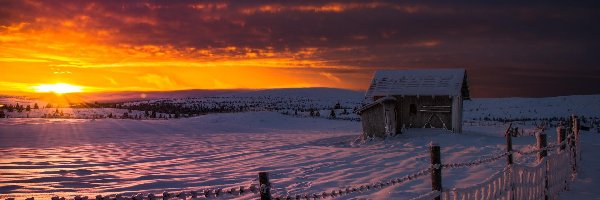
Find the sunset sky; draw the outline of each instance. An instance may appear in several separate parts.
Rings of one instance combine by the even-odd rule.
[[[0,93],[34,92],[42,84],[64,83],[80,86],[87,92],[116,91],[153,91],[199,89],[316,87],[333,87],[360,90],[366,89],[374,71],[380,69],[467,68],[472,93],[474,97],[547,96],[600,93],[600,65],[598,50],[600,46],[600,8],[598,1],[579,3],[568,1],[544,1],[540,4],[505,1],[498,3],[479,1],[454,1],[450,4],[425,1],[339,1],[221,1],[52,1],[0,0]]]

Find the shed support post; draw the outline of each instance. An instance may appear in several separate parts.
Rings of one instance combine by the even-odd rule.
[[[461,133],[462,131],[462,97],[458,96],[454,96],[453,95],[452,100],[451,117],[452,131],[456,133]]]
[[[397,129],[396,124],[397,124],[396,119],[396,111],[395,106],[396,108],[396,102],[395,98],[389,96],[382,102],[383,108],[384,121],[385,131],[385,136],[392,136],[396,134]]]

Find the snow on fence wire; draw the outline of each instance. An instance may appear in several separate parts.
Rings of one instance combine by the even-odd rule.
[[[145,195],[140,193],[136,195],[126,197],[118,194],[106,196],[97,195],[94,200],[160,200],[177,199],[244,198],[251,194],[258,195],[261,200],[322,199],[339,197],[359,192],[380,190],[387,187],[412,181],[424,176],[431,175],[432,183],[432,191],[420,195],[410,200],[420,200],[433,199],[437,200],[506,199],[555,199],[559,193],[568,189],[569,183],[577,174],[577,162],[582,158],[579,143],[579,121],[575,115],[572,120],[572,127],[568,136],[565,127],[561,126],[557,128],[557,142],[547,145],[546,135],[538,131],[537,136],[537,144],[534,150],[527,151],[513,150],[511,129],[510,125],[505,134],[507,141],[507,151],[485,156],[470,162],[441,164],[440,146],[436,144],[430,144],[431,165],[426,169],[401,177],[373,183],[345,187],[324,192],[305,194],[290,194],[275,196],[271,195],[271,185],[267,172],[260,172],[258,177],[259,185],[252,184],[248,187],[242,186],[225,189],[208,189],[196,191],[173,193],[165,192],[161,195],[149,194]],[[508,164],[503,170],[497,172],[482,182],[478,184],[462,188],[442,189],[442,170],[447,169],[472,167],[496,161],[506,156]],[[513,154],[529,155],[538,154],[538,163],[534,166],[529,166],[513,163]],[[75,196],[74,200],[88,200],[88,197]],[[65,200],[64,197],[52,197],[51,200]],[[33,196],[25,200],[34,200]],[[13,198],[6,198],[6,200],[16,200]],[[547,152],[554,152],[549,156]]]
[[[543,199],[547,196],[553,198],[557,197],[559,193],[567,189],[569,181],[574,177],[573,171],[569,167],[565,167],[564,163],[571,163],[573,159],[570,148],[562,152],[543,158],[534,166],[527,166],[519,164],[514,164],[506,166],[503,170],[497,172],[489,178],[478,184],[469,187],[446,190],[441,195],[442,199],[464,200],[473,199],[519,199],[528,200]]]
[[[512,163],[512,158],[507,159],[509,163],[505,168],[478,184],[463,188],[456,188],[445,190],[438,196],[434,199],[454,200],[487,199],[522,199],[526,200],[545,199],[556,199],[560,192],[567,190],[569,182],[576,176],[577,170],[576,162],[581,158],[579,144],[579,130],[576,122],[577,118],[574,116],[572,133],[567,136],[564,127],[557,128],[558,141],[554,144],[546,146],[546,135],[538,134],[537,149],[525,152],[513,150],[501,155],[511,155],[517,153],[523,155],[539,154],[539,158],[538,163],[534,166],[529,166]],[[472,162],[456,164],[446,164],[441,167],[450,168],[458,166],[473,166],[491,160],[496,160],[497,156]],[[510,139],[511,135],[507,130],[507,150],[512,150]],[[547,155],[548,151],[556,151],[552,155]]]
[[[547,129],[546,127],[548,123],[547,121],[543,121],[540,125],[536,126],[535,129],[527,131],[523,130],[525,129],[519,129],[521,130],[520,133],[518,128],[510,129],[508,130],[513,137],[530,136],[535,136],[542,133]]]
[[[507,151],[481,157],[473,161],[460,163],[451,163],[441,164],[440,159],[440,148],[435,143],[430,146],[432,164],[425,170],[398,179],[353,187],[348,187],[344,190],[334,190],[327,192],[299,195],[285,195],[271,198],[275,199],[316,199],[332,197],[333,198],[344,195],[367,190],[379,190],[388,186],[403,183],[408,180],[414,180],[420,176],[431,175],[432,179],[432,191],[419,195],[411,200],[439,199],[450,200],[491,199],[522,199],[526,200],[533,199],[556,198],[559,193],[566,190],[570,181],[575,177],[577,168],[575,162],[580,159],[579,136],[579,130],[574,118],[572,133],[567,136],[565,127],[559,127],[557,131],[558,141],[547,146],[546,135],[541,132],[535,133],[538,140],[535,149],[527,151],[513,150],[510,128],[506,131],[507,145]],[[507,157],[508,164],[505,168],[478,184],[463,188],[441,189],[441,169],[447,169],[473,167],[493,162],[505,157]],[[513,154],[520,154],[524,156],[538,154],[538,163],[534,166],[530,166],[513,163]],[[569,163],[569,167],[565,167],[564,163]],[[548,152],[555,152],[548,157]]]
[[[107,196],[100,195],[96,195],[95,198],[90,198],[87,196],[75,196],[72,200],[88,200],[92,199],[99,200],[161,200],[174,199],[221,199],[225,198],[227,199],[244,197],[244,196],[260,194],[261,187],[255,184],[251,184],[250,186],[244,186],[224,188],[197,190],[188,191],[172,193],[167,192],[157,195],[152,193],[146,194],[139,193],[135,195],[127,196],[121,194],[105,195]],[[50,198],[53,200],[65,200],[68,198],[55,196]],[[24,199],[27,200],[36,200],[32,197]],[[7,198],[4,200],[16,200],[13,198]]]
[[[384,188],[398,184],[409,182],[417,179],[424,176],[431,174],[431,167],[426,169],[401,177],[379,182],[352,186],[342,187],[346,189],[337,189],[318,193],[306,194],[284,195],[273,197],[273,199],[315,199],[331,197],[333,198],[358,192],[371,191],[380,190]]]

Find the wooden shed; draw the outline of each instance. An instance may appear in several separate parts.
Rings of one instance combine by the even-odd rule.
[[[401,133],[402,128],[441,128],[457,132],[462,132],[462,123],[463,101],[470,98],[466,70],[462,69],[429,69],[425,70],[386,70],[376,71],[370,86],[365,94],[364,105],[356,111],[360,115],[363,127],[363,135],[371,137],[384,137]]]

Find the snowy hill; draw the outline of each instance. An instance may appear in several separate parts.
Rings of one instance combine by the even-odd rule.
[[[600,117],[600,95],[575,95],[573,96],[547,97],[545,98],[478,98],[464,102],[464,118],[468,119],[489,117],[490,118],[531,118],[538,119],[543,118],[562,117],[574,114],[590,117]]]
[[[357,91],[341,89],[333,88],[286,88],[284,89],[271,89],[251,91],[244,91],[222,95],[218,95],[225,97],[227,96],[232,97],[267,97],[265,96],[274,97],[299,98],[306,98],[339,99],[345,99],[362,100],[362,96],[364,95],[364,91]]]
[[[330,118],[331,109],[339,103],[339,108],[335,109],[336,119],[359,120],[358,116],[352,113],[354,109],[362,106],[364,92],[331,88],[289,88],[287,89],[249,90],[187,91],[182,91],[148,94],[144,100],[136,100],[123,103],[111,104],[112,107],[94,108],[58,108],[70,118],[80,118],[105,117],[110,114],[122,116],[125,111],[137,118],[148,119],[144,112],[151,109],[153,105],[176,107],[178,111],[159,109],[158,113],[166,118],[173,116],[177,112],[187,117],[217,112],[266,111],[272,111],[304,117],[314,117],[311,112],[319,111],[319,117]],[[464,102],[464,120],[468,122],[473,120],[482,121],[530,121],[564,117],[574,114],[592,118],[600,117],[600,95],[579,95],[577,96],[570,96],[539,98],[475,98]],[[48,103],[38,99],[10,97],[4,97],[0,99],[0,104],[24,105],[31,105],[37,103],[41,109],[27,112],[13,112],[9,113],[5,110],[6,115],[12,117],[41,117],[51,115],[57,112],[56,108],[48,109],[42,108]],[[114,94],[110,93],[109,98]]]
[[[22,199],[31,196],[46,198],[57,195],[73,198],[74,194],[88,196],[103,195],[172,192],[246,186],[256,183],[256,174],[260,171],[270,172],[274,195],[318,193],[380,182],[413,174],[430,166],[428,146],[432,141],[442,146],[442,162],[447,163],[467,162],[504,152],[506,145],[503,136],[508,124],[500,121],[487,121],[482,118],[538,118],[527,123],[514,123],[523,130],[529,131],[543,118],[566,117],[573,113],[585,115],[588,120],[598,122],[600,95],[541,98],[516,98],[476,99],[465,102],[465,125],[463,134],[455,134],[433,129],[409,129],[402,135],[384,140],[377,139],[355,142],[361,131],[361,122],[325,119],[330,107],[339,101],[342,108],[360,105],[363,96],[361,92],[323,88],[247,91],[204,97],[161,99],[128,102],[121,106],[165,102],[187,107],[200,106],[210,108],[254,106],[253,112],[216,113],[175,120],[58,119],[26,118],[0,119],[0,199],[11,197]],[[594,189],[600,185],[600,160],[594,153],[600,143],[600,135],[592,128],[582,134],[583,158],[580,172],[568,192],[561,193],[561,199],[594,199],[600,197],[600,192]],[[422,176],[405,183],[339,196],[333,199],[409,199],[432,190],[429,176]],[[478,184],[506,166],[504,158],[481,165],[443,170],[443,184],[445,188],[464,187]],[[82,117],[128,112],[121,108],[59,108],[60,111]],[[514,150],[527,151],[534,149],[535,140],[531,135],[513,138]],[[524,165],[531,165],[537,158],[533,155],[515,155],[515,162]],[[55,112],[56,108],[8,113],[14,115]],[[309,117],[303,109],[320,109],[321,117]],[[15,98],[4,98],[5,102],[33,103],[37,101]],[[556,142],[555,129],[547,129],[548,141]],[[132,111],[131,115],[144,115],[142,111]],[[251,195],[236,199],[250,199]]]

